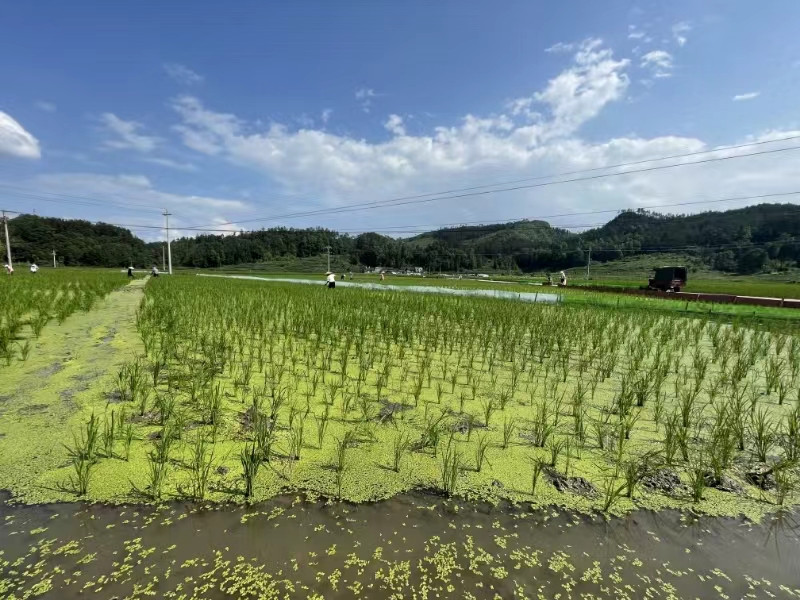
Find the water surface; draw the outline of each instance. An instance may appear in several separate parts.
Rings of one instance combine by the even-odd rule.
[[[475,296],[508,299],[530,302],[558,303],[561,298],[560,294],[544,293],[513,292],[502,290],[480,289],[465,289],[434,286],[398,285],[336,280],[336,287],[349,287],[410,292],[444,294],[460,296]],[[316,285],[322,287],[326,283],[322,280],[303,279],[297,278],[261,277],[245,275],[225,275],[200,274],[196,276],[209,277],[214,277],[271,282],[283,282]]]
[[[61,504],[21,507],[0,505],[0,597],[22,596],[27,591],[40,591],[50,598],[117,597],[262,598],[471,598],[599,598],[800,598],[800,548],[795,517],[788,513],[760,526],[732,518],[698,518],[675,512],[640,512],[612,520],[549,510],[532,512],[510,507],[500,508],[449,502],[436,497],[410,494],[379,503],[354,506],[303,501],[290,495],[248,508],[219,505],[205,508],[191,503],[174,503],[158,507]]]

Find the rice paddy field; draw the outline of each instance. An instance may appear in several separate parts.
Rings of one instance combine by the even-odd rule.
[[[799,593],[795,507],[800,501],[800,334],[795,323],[667,311],[573,303],[537,304],[510,300],[198,277],[186,275],[128,282],[119,272],[65,270],[0,280],[4,310],[0,370],[0,488],[9,494],[0,511],[0,596],[105,597],[362,597],[585,598],[796,597]],[[789,549],[774,556],[756,542],[765,536]]]

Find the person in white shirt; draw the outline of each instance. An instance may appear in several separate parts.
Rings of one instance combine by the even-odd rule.
[[[159,275],[159,271],[155,265],[153,265],[151,271],[151,275],[154,277],[158,277]]]
[[[563,287],[567,286],[567,277],[564,271],[560,271],[559,276],[560,274],[560,281],[559,285]]]
[[[35,263],[32,263],[30,266],[30,272],[33,274],[37,273],[39,268]]]
[[[13,275],[13,273],[14,271],[12,266],[8,264],[4,264],[4,267],[6,270],[7,275]]]
[[[336,278],[335,274],[331,272],[327,272],[326,275],[326,283],[327,287],[331,289],[335,288],[335,282]]]

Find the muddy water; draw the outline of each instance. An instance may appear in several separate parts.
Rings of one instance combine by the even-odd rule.
[[[72,504],[0,508],[0,598],[21,597],[28,592],[51,598],[125,598],[148,597],[219,598],[555,598],[800,598],[800,540],[795,516],[785,515],[758,527],[738,519],[693,518],[674,512],[659,513],[641,512],[613,520],[562,513],[454,504],[429,496],[407,495],[373,505],[329,505],[287,497],[253,507],[206,507],[176,503],[154,508]]]
[[[336,280],[336,287],[350,287],[380,290],[387,290],[407,292],[428,293],[464,296],[477,296],[516,300],[526,302],[556,303],[560,301],[560,295],[551,293],[539,293],[515,292],[487,289],[465,289],[433,286],[399,285],[368,283],[358,283],[350,281],[340,281]],[[215,277],[246,280],[253,280],[267,282],[284,282],[322,286],[325,282],[316,280],[293,278],[262,277],[243,275],[222,275],[201,274],[197,276],[208,277]]]

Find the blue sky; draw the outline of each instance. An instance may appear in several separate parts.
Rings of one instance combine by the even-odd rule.
[[[252,221],[256,219],[601,166],[800,134],[800,39],[796,34],[800,4],[794,1],[752,2],[461,2],[214,2],[172,3],[65,2],[3,3],[0,13],[0,208],[137,225],[161,225],[158,207],[168,207],[178,228],[199,225],[224,230],[278,225],[325,226],[354,232],[526,217],[800,190],[797,179],[800,151],[564,185],[377,209]],[[591,226],[614,215],[552,218],[554,225]],[[156,240],[159,230],[136,229],[137,235]],[[714,207],[744,206],[742,201]]]

